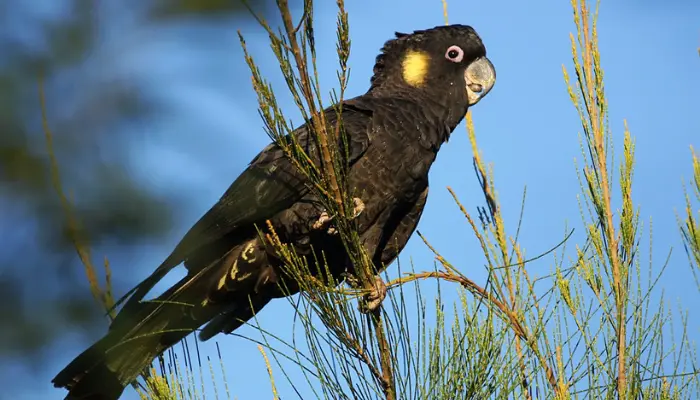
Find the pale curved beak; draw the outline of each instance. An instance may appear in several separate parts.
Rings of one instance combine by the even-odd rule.
[[[469,106],[471,106],[479,102],[492,88],[496,80],[496,72],[494,66],[487,57],[481,57],[472,62],[467,68],[464,74]]]

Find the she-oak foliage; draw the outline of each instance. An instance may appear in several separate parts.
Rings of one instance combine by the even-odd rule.
[[[285,143],[284,134],[290,130],[270,87],[260,75],[253,59],[246,53],[267,132],[309,176],[336,220],[337,229],[360,271],[366,271],[353,288],[334,288],[336,283],[309,279],[311,265],[293,253],[278,239],[276,245],[290,271],[303,278],[302,295],[289,301],[297,310],[306,352],[299,352],[299,342],[287,343],[258,326],[265,341],[258,346],[268,368],[273,399],[279,398],[276,382],[284,378],[292,389],[284,398],[301,389],[319,398],[373,399],[536,398],[573,399],[683,399],[700,397],[696,352],[686,334],[663,341],[674,330],[665,303],[652,304],[649,296],[660,273],[645,281],[651,274],[635,256],[640,246],[639,211],[633,201],[631,180],[634,164],[634,140],[625,122],[622,163],[614,165],[596,26],[597,8],[592,12],[585,0],[572,0],[576,32],[571,35],[573,70],[563,69],[566,86],[582,123],[582,158],[578,166],[582,192],[581,210],[586,241],[573,245],[570,232],[549,252],[526,260],[518,243],[519,230],[513,235],[506,232],[492,169],[487,167],[478,148],[470,114],[466,119],[477,174],[487,205],[475,219],[448,187],[482,248],[485,264],[490,275],[487,286],[479,286],[438,253],[425,237],[420,236],[437,261],[435,271],[409,272],[387,283],[388,296],[376,313],[362,314],[351,299],[364,296],[372,289],[370,262],[359,241],[348,213],[354,202],[343,186],[342,147],[327,139],[338,132],[325,132],[313,41],[312,1],[306,0],[300,25],[293,22],[286,0],[277,1],[285,31],[278,35],[263,20],[258,20],[267,31],[284,76],[304,119],[313,123],[323,153],[321,170],[309,166],[293,139]],[[179,359],[172,349],[135,386],[143,399],[197,399],[213,389],[216,398],[230,398],[235,389],[214,380],[213,364],[209,361],[212,385],[206,385],[199,350],[183,340],[184,358]],[[686,198],[685,217],[679,217],[680,232],[695,277],[700,269],[700,161],[693,150],[694,182]],[[347,84],[349,41],[347,17],[342,0],[338,2],[339,89],[332,102],[342,101]],[[108,288],[101,290],[87,251],[76,241],[96,298],[109,310],[114,303]],[[525,270],[528,263],[553,254],[556,267],[551,275],[535,279]],[[428,279],[438,279],[438,295],[429,307],[420,287]],[[461,302],[449,305],[441,301],[441,291],[458,289]],[[293,371],[306,379],[292,381],[287,373]],[[575,256],[569,259],[556,254],[568,254],[567,248],[573,248]],[[621,204],[613,204],[613,193],[619,193]],[[66,214],[70,216],[70,205],[65,201]],[[45,127],[50,151],[50,131]],[[446,23],[448,5],[443,1]]]

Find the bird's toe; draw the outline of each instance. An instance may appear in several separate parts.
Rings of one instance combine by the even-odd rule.
[[[354,199],[353,197],[353,205],[354,205],[352,218],[354,219],[358,217],[364,210],[365,209],[365,205],[363,201],[359,198],[355,197]]]
[[[360,311],[364,313],[368,313],[376,311],[379,308],[386,297],[387,293],[387,289],[386,285],[380,276],[375,276],[375,281],[373,286],[370,292],[363,297],[363,301],[360,305]]]

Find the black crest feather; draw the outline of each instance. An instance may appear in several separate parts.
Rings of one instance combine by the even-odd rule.
[[[417,30],[412,33],[395,32],[395,39],[388,40],[381,49],[379,54],[376,58],[372,77],[370,81],[372,87],[379,85],[382,77],[387,65],[392,57],[399,57],[402,49],[408,46],[412,43],[419,43],[426,39],[426,37],[434,35],[465,35],[472,36],[480,41],[475,31],[471,26],[459,24],[443,25],[428,29],[422,30]]]

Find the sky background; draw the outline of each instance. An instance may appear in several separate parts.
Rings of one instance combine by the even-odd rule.
[[[164,239],[143,246],[143,251],[128,256],[96,252],[111,259],[118,288],[125,289],[145,278],[167,255],[185,232],[217,199],[254,156],[269,142],[257,113],[257,103],[235,31],[240,29],[265,76],[277,85],[280,104],[297,125],[301,119],[283,85],[263,30],[243,17],[185,19],[141,27],[138,6],[124,11],[114,0],[101,4],[96,50],[70,72],[66,81],[81,85],[97,85],[116,80],[130,82],[148,93],[162,111],[151,117],[123,123],[118,131],[130,137],[128,166],[133,174],[164,195],[175,193],[187,200],[176,212],[174,226]],[[569,35],[574,29],[570,2],[547,0],[535,2],[449,1],[449,22],[472,25],[481,36],[499,77],[493,91],[472,110],[478,139],[486,161],[494,164],[496,184],[508,230],[515,232],[524,187],[528,194],[520,241],[527,258],[546,251],[562,240],[567,226],[576,229],[572,242],[581,244],[583,231],[577,196],[580,192],[574,159],[581,160],[578,117],[568,97],[562,74],[562,63],[572,72]],[[626,119],[637,146],[633,196],[640,209],[642,246],[648,259],[649,226],[653,217],[654,268],[659,269],[672,248],[671,262],[661,282],[669,303],[689,307],[700,300],[680,239],[675,214],[684,210],[683,181],[692,177],[689,145],[700,150],[700,56],[700,2],[692,1],[602,1],[599,20],[599,38],[613,134],[619,144]],[[450,185],[470,212],[484,204],[472,167],[471,152],[463,124],[458,127],[440,154],[430,174],[431,192],[419,229],[460,270],[480,283],[486,279],[480,247],[445,188]],[[380,48],[396,31],[407,32],[443,24],[441,1],[405,1],[347,2],[352,40],[348,97],[363,94],[367,90],[374,60]],[[55,373],[100,335],[99,330],[68,335],[47,349],[48,356],[42,364],[0,363],[0,375],[14,382],[16,399],[51,399],[63,396],[49,384]],[[263,361],[255,345],[241,338],[219,337],[232,394],[243,400],[269,396],[269,384]],[[336,88],[335,3],[319,1],[316,12],[318,63],[324,93]],[[42,40],[28,21],[67,18],[63,1],[47,2],[35,0],[18,9],[11,32],[29,45],[41,48]],[[292,323],[291,306],[284,300],[271,303],[258,317],[262,326],[277,333],[288,331]],[[55,118],[67,118],[91,99],[74,95],[63,97],[56,87],[47,98]],[[404,261],[411,257],[417,269],[432,269],[432,255],[415,236],[401,255]],[[554,260],[550,257],[527,266],[532,276],[549,274]],[[700,311],[690,309],[689,336],[700,338]],[[213,342],[200,346],[204,354],[215,357]],[[289,394],[288,385],[279,378],[279,390]],[[240,333],[255,336],[254,329],[242,328]],[[131,390],[123,398],[137,398]],[[109,147],[95,150],[108,154]]]

